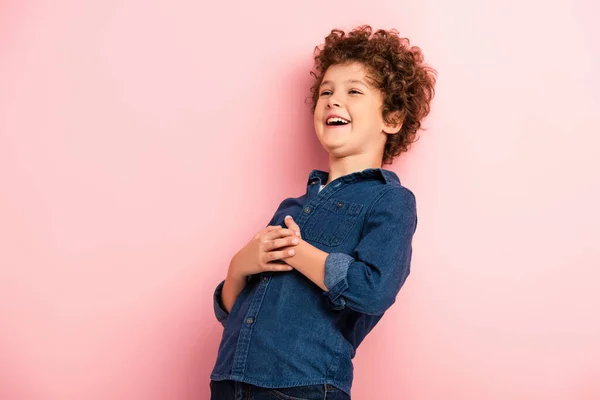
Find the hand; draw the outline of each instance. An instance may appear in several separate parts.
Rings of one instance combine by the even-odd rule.
[[[241,278],[266,271],[291,271],[293,268],[285,263],[273,263],[273,261],[292,257],[295,253],[294,247],[301,241],[293,230],[284,228],[280,226],[268,226],[256,234],[253,239],[236,254],[232,260],[230,267],[229,274],[237,278]]]
[[[300,238],[301,238],[301,234],[299,226],[296,223],[291,216],[287,215],[284,220],[284,222],[288,228],[296,232],[296,235]]]

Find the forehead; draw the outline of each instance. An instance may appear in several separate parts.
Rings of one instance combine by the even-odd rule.
[[[333,83],[342,83],[348,80],[359,80],[368,85],[367,76],[367,70],[363,64],[358,62],[352,62],[350,63],[340,64],[336,64],[329,67],[325,73],[323,77],[323,81],[330,81]]]

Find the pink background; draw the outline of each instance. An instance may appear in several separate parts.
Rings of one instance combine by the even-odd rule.
[[[417,196],[419,216],[411,274],[396,303],[357,351],[352,399],[499,399],[600,399],[600,336],[599,163],[600,103],[598,6],[591,0],[561,1],[404,1],[391,0],[207,2],[185,1],[9,1],[0,2],[0,398],[9,400],[208,399],[209,379],[222,330],[212,312],[212,292],[225,273],[231,256],[265,225],[283,197],[302,195],[311,168],[327,169],[327,157],[314,135],[310,113],[304,101],[308,94],[313,49],[333,27],[349,28],[364,22],[383,28],[396,27],[424,50],[427,59],[439,72],[437,95],[419,142],[391,168]]]

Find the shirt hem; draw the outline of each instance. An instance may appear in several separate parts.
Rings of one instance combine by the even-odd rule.
[[[264,381],[251,378],[242,375],[228,374],[211,374],[210,379],[215,381],[228,380],[233,380],[247,383],[264,388],[275,389],[279,388],[300,386],[324,384],[330,384],[335,386],[350,396],[351,387],[341,382],[331,379],[322,379],[324,378],[310,380],[296,381],[285,381],[275,384],[269,381]]]

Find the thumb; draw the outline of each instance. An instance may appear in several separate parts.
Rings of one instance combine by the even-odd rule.
[[[300,229],[298,225],[296,223],[291,216],[287,215],[284,220],[285,223],[288,228],[293,230],[295,231],[297,236],[300,236]]]

